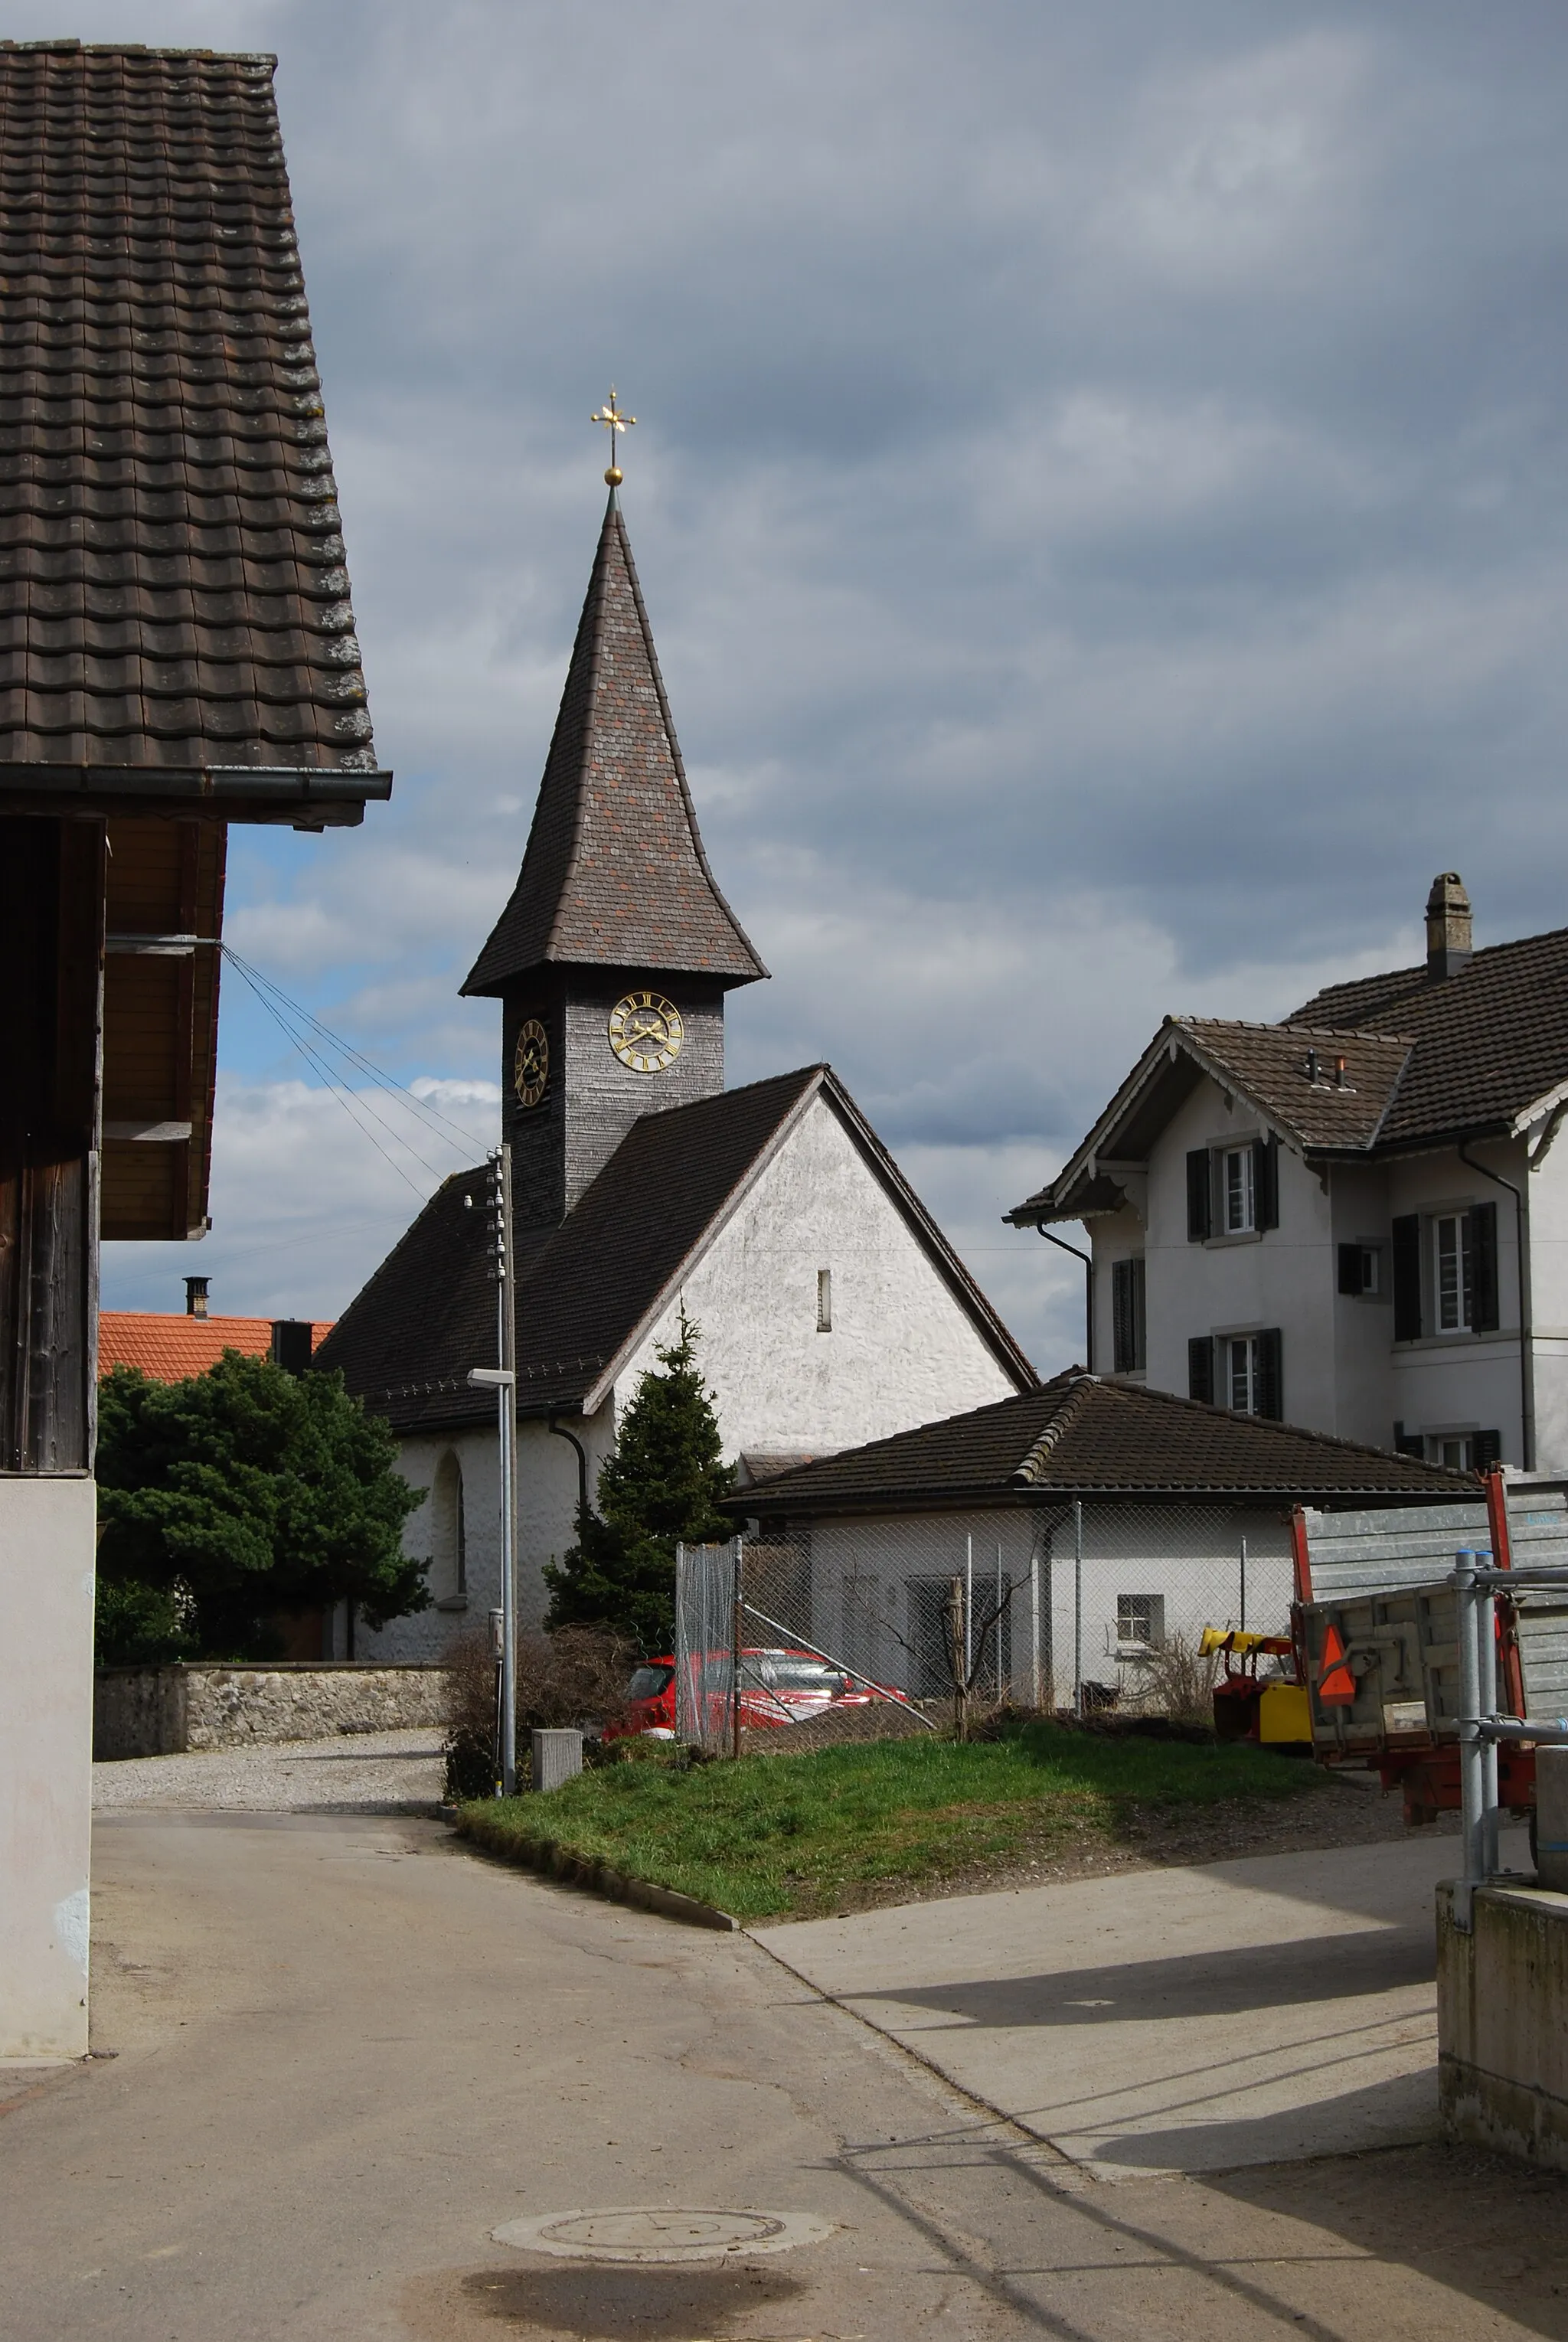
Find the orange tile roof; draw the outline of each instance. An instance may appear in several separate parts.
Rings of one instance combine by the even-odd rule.
[[[98,1371],[101,1378],[119,1364],[138,1368],[154,1379],[171,1382],[203,1373],[217,1363],[225,1350],[231,1347],[249,1356],[270,1355],[274,1320],[263,1317],[210,1316],[205,1318],[169,1313],[105,1311],[99,1318]],[[323,1340],[333,1321],[313,1321],[313,1349]]]

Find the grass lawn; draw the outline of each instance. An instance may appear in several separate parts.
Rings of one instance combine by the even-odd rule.
[[[850,1745],[785,1757],[754,1756],[686,1768],[643,1746],[636,1756],[588,1772],[548,1797],[477,1801],[461,1809],[464,1834],[501,1854],[524,1844],[551,1844],[716,1906],[744,1920],[834,1912],[844,1896],[875,1884],[931,1885],[987,1865],[1049,1857],[1096,1837],[1110,1845],[1133,1836],[1138,1822],[1234,1801],[1288,1798],[1318,1787],[1316,1767],[1243,1745],[1213,1746],[1079,1733],[1041,1721],[1005,1739],[961,1746],[936,1738]]]

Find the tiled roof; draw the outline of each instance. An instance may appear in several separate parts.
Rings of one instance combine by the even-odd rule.
[[[517,976],[552,961],[717,976],[730,984],[745,984],[767,974],[716,885],[704,851],[622,515],[611,493],[519,879],[510,900],[462,989],[468,994],[496,993]]]
[[[1149,1388],[1089,1376],[1075,1368],[1015,1397],[837,1455],[734,1496],[726,1507],[738,1515],[830,1516],[837,1511],[890,1510],[1096,1495],[1256,1497],[1321,1504],[1370,1498],[1431,1502],[1435,1496],[1474,1492],[1473,1477],[1295,1427],[1237,1415]]]
[[[250,1356],[270,1356],[274,1320],[258,1317],[211,1316],[204,1319],[184,1314],[104,1311],[99,1317],[98,1369],[100,1378],[117,1366],[134,1366],[157,1381],[173,1382],[206,1372],[230,1348]],[[313,1326],[313,1350],[331,1329],[331,1321],[315,1321]]]
[[[1568,1080],[1568,928],[1479,950],[1460,971],[1442,981],[1427,981],[1423,968],[1403,970],[1327,989],[1298,1011],[1293,1020],[1380,1026],[1412,1036],[1413,1056],[1378,1142],[1392,1146],[1435,1137],[1508,1129],[1531,1107]]]
[[[825,1093],[866,1149],[924,1246],[1001,1361],[1021,1384],[1034,1381],[1027,1361],[875,1141],[828,1067],[811,1066],[640,1118],[560,1227],[542,1237],[522,1267],[516,1297],[520,1409],[534,1415],[577,1407],[594,1395],[762,1156],[814,1094]],[[348,1387],[402,1432],[491,1420],[494,1396],[466,1386],[467,1370],[496,1357],[496,1301],[488,1265],[483,1174],[475,1171],[448,1180],[345,1314],[319,1355],[320,1365],[343,1367]]]
[[[375,760],[269,57],[56,44],[0,44],[0,778],[15,786],[26,766],[192,770],[241,767],[375,775]]]
[[[1093,1130],[1059,1175],[1006,1216],[1019,1226],[1114,1209],[1120,1197],[1093,1168],[1099,1161],[1140,1160],[1184,1090],[1169,1069],[1172,1052],[1243,1095],[1305,1152],[1373,1154],[1511,1131],[1568,1082],[1568,928],[1481,950],[1454,975],[1434,981],[1419,966],[1325,988],[1278,1026],[1170,1017]],[[1333,1059],[1346,1058],[1345,1087],[1333,1079]],[[1308,1079],[1308,1051],[1319,1056],[1318,1079]]]

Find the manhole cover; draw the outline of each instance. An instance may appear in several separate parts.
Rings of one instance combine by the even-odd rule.
[[[498,2243],[543,2254],[621,2263],[674,2263],[775,2252],[822,2240],[831,2234],[834,2223],[809,2216],[768,2213],[746,2209],[662,2209],[637,2207],[562,2212],[506,2223],[490,2233]]]

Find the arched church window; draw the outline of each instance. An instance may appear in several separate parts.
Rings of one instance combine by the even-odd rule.
[[[465,1606],[467,1595],[464,1483],[460,1461],[454,1451],[448,1450],[439,1461],[432,1490],[433,1549],[430,1579],[432,1595],[440,1607],[459,1608]]]

